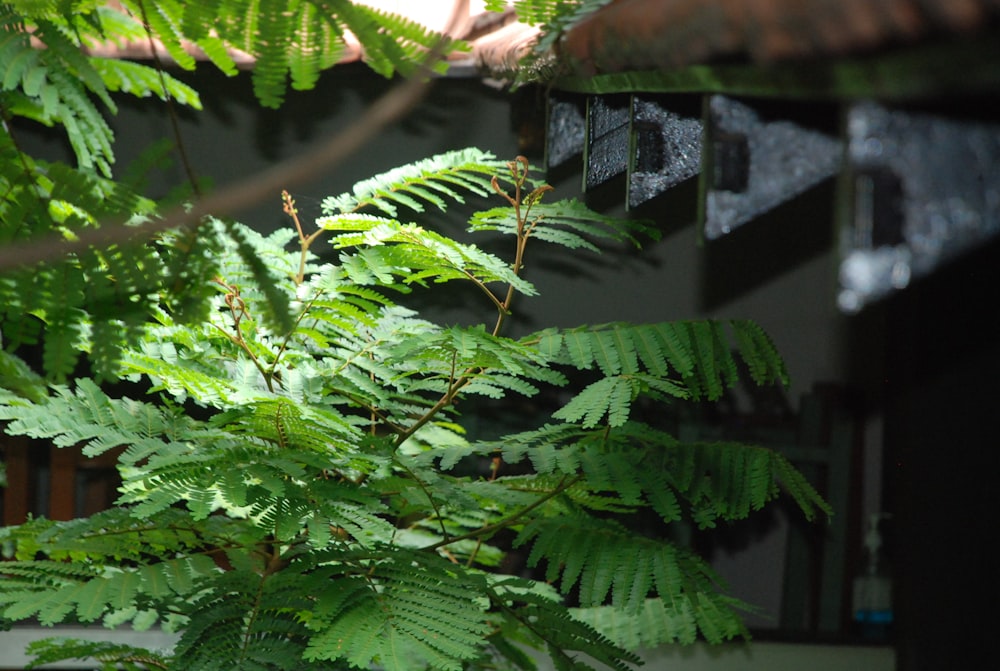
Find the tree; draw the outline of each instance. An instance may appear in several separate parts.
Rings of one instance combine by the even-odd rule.
[[[728,596],[705,561],[662,535],[642,532],[631,521],[645,510],[665,525],[687,519],[702,527],[745,517],[786,491],[809,518],[827,507],[783,456],[762,448],[728,443],[686,444],[639,416],[638,406],[717,398],[737,382],[740,361],[756,384],[784,383],[786,371],[770,340],[756,324],[738,320],[548,328],[514,340],[503,333],[517,297],[537,290],[522,274],[529,243],[549,243],[591,254],[608,242],[637,242],[654,231],[594,213],[577,201],[548,202],[550,187],[534,179],[526,159],[503,162],[471,148],[438,156],[357,183],[352,191],[325,200],[323,215],[310,226],[285,193],[288,229],[266,237],[229,220],[206,217],[192,227],[167,230],[140,244],[90,247],[31,271],[39,287],[30,294],[27,271],[7,277],[0,413],[7,432],[79,447],[89,456],[116,450],[123,485],[115,508],[67,523],[36,518],[0,534],[16,555],[0,568],[0,614],[5,619],[163,626],[179,632],[176,649],[159,651],[87,641],[49,641],[33,648],[39,662],[93,656],[101,668],[234,669],[366,668],[423,669],[534,668],[522,645],[544,649],[559,669],[587,668],[577,652],[621,670],[635,660],[634,647],[703,637],[714,643],[745,634],[739,601]],[[71,167],[28,160],[7,133],[6,221],[70,234],[114,214],[156,220],[157,206],[109,177],[90,138],[76,139],[91,164]],[[25,17],[8,4],[4,49],[39,63],[61,99],[75,99],[63,81],[89,73],[71,40],[40,55],[25,50]],[[454,283],[470,283],[483,298],[484,320],[468,326],[436,324],[406,304],[412,290],[445,290]],[[471,197],[492,197],[502,204],[473,214],[468,226],[478,236],[507,236],[510,254],[498,256],[412,219]],[[33,90],[50,119],[71,131],[82,107],[52,102],[31,72],[5,59],[4,110],[28,109]],[[107,9],[73,2],[76,13],[35,14],[36,35],[86,35],[86,25],[109,27]],[[531,399],[536,410],[502,435],[475,435],[471,421],[512,396]],[[45,370],[35,372],[17,355],[16,345],[44,338]],[[268,12],[232,2],[205,5],[223,19],[233,6],[261,18]],[[338,258],[324,261],[316,254],[319,243],[332,245]],[[90,371],[81,375],[74,352],[83,349]],[[167,26],[194,26],[181,12]],[[526,566],[510,564],[521,552]]]

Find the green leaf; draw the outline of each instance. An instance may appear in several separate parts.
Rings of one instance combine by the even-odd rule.
[[[589,385],[553,414],[554,418],[569,422],[580,422],[584,428],[594,428],[607,416],[608,425],[614,427],[623,425],[629,417],[630,406],[638,391],[638,385],[635,380],[627,376],[604,377]]]
[[[535,202],[528,210],[526,216],[531,227],[530,237],[571,249],[583,249],[593,252],[599,252],[598,243],[625,243],[641,248],[640,238],[659,239],[659,232],[646,221],[611,217],[592,210],[579,200],[571,199],[551,203]],[[518,219],[509,207],[499,207],[475,213],[468,224],[471,231],[494,231],[504,234],[516,234],[518,230]]]
[[[199,93],[191,87],[165,72],[143,64],[125,60],[102,58],[93,58],[90,63],[110,91],[120,91],[139,97],[156,96],[163,100],[170,100],[197,110],[202,109]]]
[[[374,567],[367,579],[340,579],[329,592],[328,600],[319,604],[312,620],[317,631],[305,653],[308,660],[344,659],[356,667],[376,658],[387,669],[403,671],[419,664],[429,664],[436,668],[459,670],[463,668],[462,661],[476,658],[481,640],[489,632],[484,603],[476,598],[480,579],[473,574],[456,573],[428,557],[406,553],[391,553]],[[412,563],[419,567],[419,573],[407,567]]]
[[[443,153],[381,174],[355,184],[352,192],[325,199],[322,204],[324,214],[330,217],[355,212],[366,207],[374,207],[390,217],[398,215],[397,205],[404,205],[417,212],[423,211],[425,202],[443,210],[447,207],[447,200],[460,203],[464,202],[463,192],[483,196],[491,193],[490,179],[502,165],[492,154],[471,148]],[[318,225],[323,226],[321,219]]]

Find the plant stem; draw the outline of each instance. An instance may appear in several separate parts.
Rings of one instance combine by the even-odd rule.
[[[511,515],[497,522],[483,526],[478,529],[460,535],[447,538],[422,548],[422,550],[429,551],[435,550],[461,540],[476,539],[486,537],[509,526],[535,509],[564,492],[583,479],[584,475],[578,475],[572,478],[566,475],[560,481],[553,490]]]
[[[433,509],[434,513],[439,525],[442,536],[447,538],[448,534],[444,526],[444,518],[439,507],[433,497],[427,486],[409,467],[402,463],[398,464],[414,479],[427,498],[428,502]]]
[[[529,165],[527,158],[520,156],[507,164],[514,186],[514,196],[509,195],[500,185],[498,179],[495,175],[491,183],[495,192],[507,200],[513,208],[517,219],[517,228],[515,254],[512,269],[515,276],[519,276],[524,264],[524,255],[527,242],[536,224],[527,222],[531,208],[551,186],[543,185],[531,191],[527,196],[523,196],[523,187],[527,180]],[[436,414],[452,403],[460,390],[470,382],[474,369],[470,368],[459,378],[454,381],[442,397],[420,419],[401,434],[397,445],[401,445],[420,428],[433,419]],[[481,282],[467,273],[470,279],[486,292],[497,308],[498,316],[492,332],[493,337],[499,336],[511,310],[515,289],[513,284],[509,284],[506,294],[502,302]],[[522,213],[522,203],[525,207]]]
[[[138,4],[144,31],[145,31],[152,58],[159,80],[166,109],[171,125],[171,131],[174,136],[175,146],[193,194],[199,198],[202,194],[194,169],[187,152],[180,129],[177,111],[172,97],[166,84],[164,73],[164,67],[155,44],[153,33],[148,18],[147,11],[144,0],[139,0]]]

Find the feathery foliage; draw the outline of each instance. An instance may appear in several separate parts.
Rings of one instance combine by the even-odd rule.
[[[158,59],[147,63],[92,56],[95,49],[134,43],[162,44],[166,60],[187,71],[196,67],[195,48],[225,74],[236,75],[235,49],[254,58],[253,88],[262,106],[279,107],[289,85],[300,90],[314,86],[321,71],[334,65],[344,53],[348,34],[362,44],[368,65],[382,75],[416,75],[437,46],[443,53],[463,48],[460,42],[442,37],[398,15],[352,4],[349,0],[280,2],[273,0],[209,0],[194,3],[175,0],[126,0],[115,4],[83,0],[47,2],[16,0],[0,4],[0,244],[57,236],[74,241],[80,229],[102,226],[126,226],[156,217],[156,203],[142,197],[133,179],[114,180],[114,134],[107,117],[117,114],[119,95],[159,98],[173,105],[201,109],[198,93],[165,70]],[[169,294],[179,320],[204,317],[208,294],[194,278],[214,273],[215,250],[223,238],[242,239],[238,228],[203,227],[171,235],[168,244],[95,249],[44,268],[31,267],[5,274],[0,284],[6,346],[42,344],[49,378],[62,382],[75,370],[84,351],[99,377],[112,378],[123,346],[135,342],[138,325],[147,319],[161,295]],[[36,159],[23,150],[18,138],[23,129],[37,123],[63,131],[75,158],[75,165]],[[287,308],[260,266],[253,268],[261,290],[272,293],[269,316],[291,328]],[[447,63],[439,58],[427,66],[439,72]],[[161,147],[152,148],[159,164],[165,163]],[[243,244],[244,259],[252,263],[253,252]]]
[[[136,384],[143,396],[116,396],[89,377],[48,384],[8,351],[0,355],[0,418],[7,431],[91,455],[115,453],[122,486],[114,509],[65,523],[38,518],[0,532],[15,556],[0,566],[0,615],[5,619],[163,627],[179,635],[171,651],[146,651],[116,644],[52,640],[33,646],[39,663],[91,656],[100,668],[240,670],[379,668],[388,670],[534,668],[520,644],[539,649],[560,669],[588,669],[579,653],[622,671],[638,660],[630,650],[641,644],[746,636],[741,610],[703,559],[659,533],[639,532],[629,526],[630,517],[648,509],[665,525],[686,519],[701,527],[746,517],[786,492],[809,518],[828,509],[808,482],[780,455],[764,448],[729,443],[687,444],[633,416],[634,403],[716,398],[738,382],[739,360],[758,384],[784,383],[787,374],[769,338],[754,324],[736,320],[549,328],[517,339],[503,335],[516,296],[536,293],[523,274],[524,253],[533,239],[586,251],[603,242],[636,241],[645,228],[593,214],[579,202],[543,203],[551,188],[530,178],[526,159],[499,164],[490,154],[468,150],[445,154],[360,182],[351,193],[329,199],[311,230],[301,221],[292,197],[283,196],[291,230],[263,236],[234,223],[207,221],[198,235],[215,238],[213,273],[190,276],[210,294],[207,311],[192,319],[171,295],[149,294],[148,313],[108,373]],[[464,413],[468,399],[500,400],[567,386],[571,374],[597,377],[581,389],[567,389],[565,401],[499,441],[477,435]],[[476,235],[505,234],[512,248],[508,259],[461,242],[407,216],[492,192],[508,205],[471,216],[469,227]],[[437,325],[405,305],[412,285],[470,283],[482,294],[486,319],[471,325]],[[61,292],[82,292],[87,270],[122,265],[109,251],[57,267]],[[505,576],[502,560],[510,551],[524,551],[535,578]],[[148,263],[171,255],[188,240],[182,234],[157,241]],[[139,279],[103,289],[125,301],[141,293]],[[339,254],[334,262],[321,261],[314,250],[322,240]],[[59,325],[58,301],[50,297],[45,320]],[[102,327],[92,315],[76,319],[96,332]],[[67,339],[86,337],[67,327]]]

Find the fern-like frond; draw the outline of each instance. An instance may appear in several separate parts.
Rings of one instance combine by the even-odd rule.
[[[559,582],[561,591],[566,592],[575,586],[579,591],[581,605],[586,608],[600,606],[607,602],[615,609],[629,616],[637,616],[647,608],[647,599],[654,589],[669,604],[674,616],[683,620],[674,624],[673,632],[690,632],[696,628],[712,643],[746,633],[739,614],[741,603],[719,593],[720,579],[702,558],[667,542],[644,538],[610,521],[599,521],[589,517],[544,518],[528,524],[517,539],[517,544],[532,543],[528,562],[532,565],[546,559],[546,580]]]
[[[170,56],[180,67],[190,70],[195,67],[195,58],[184,49],[183,41],[185,36],[181,21],[184,3],[174,0],[122,0],[122,6],[128,10],[132,16],[144,23],[152,35],[159,39]]]
[[[142,64],[86,57],[80,46],[108,39],[105,30],[109,29],[114,39],[137,39],[145,36],[141,24],[105,7],[99,3],[59,3],[51,8],[40,5],[15,8],[17,20],[4,19],[0,33],[0,98],[7,114],[25,117],[44,124],[63,126],[82,170],[109,176],[114,157],[112,148],[113,134],[97,103],[113,114],[118,108],[109,93],[119,91],[142,97],[150,95],[170,96],[178,103],[200,107],[197,94],[190,88],[169,75]],[[44,48],[36,48],[31,39],[40,42]]]
[[[220,7],[213,2],[201,2],[195,3],[185,2],[183,6],[183,14],[179,22],[184,28],[187,39],[198,46],[208,59],[221,71],[230,76],[237,74],[237,68],[226,41],[219,36],[218,25],[231,25],[227,14],[220,13]]]
[[[404,224],[394,220],[369,215],[353,214],[321,219],[317,223],[326,230],[341,232],[331,240],[335,248],[360,248],[356,253],[340,257],[344,269],[354,281],[363,284],[367,282],[402,288],[414,283],[422,285],[428,280],[443,282],[458,279],[471,280],[480,285],[496,282],[511,286],[527,296],[537,293],[531,284],[517,275],[507,262],[473,245],[460,243],[447,237],[413,224]],[[402,286],[395,281],[396,276],[401,279]]]
[[[65,662],[73,660],[95,663],[100,671],[144,671],[168,668],[168,657],[161,652],[110,641],[98,641],[58,637],[35,640],[26,648],[25,653],[35,658],[25,667],[30,670],[46,665],[57,666],[59,662]]]
[[[783,489],[789,493],[808,519],[813,519],[818,512],[831,513],[830,509],[810,484],[795,471],[785,457],[773,450],[733,443],[696,443],[692,444],[677,444],[649,461],[650,469],[660,468],[667,478],[670,488],[690,504],[693,518],[700,527],[714,527],[716,519],[734,520],[746,518],[751,511],[759,510],[768,502],[776,498]]]
[[[250,468],[246,475],[262,484],[246,487],[246,498],[253,503],[248,510],[248,518],[265,533],[272,533],[278,540],[293,541],[307,535],[309,544],[319,549],[329,547],[332,542],[342,543],[349,541],[365,546],[389,542],[394,534],[394,527],[381,515],[387,511],[374,492],[343,484],[319,483],[300,489],[288,483],[286,474],[273,469],[270,473],[263,467]],[[371,469],[361,471],[369,475]]]
[[[322,454],[331,454],[348,449],[358,437],[355,428],[333,409],[304,406],[284,397],[259,401],[251,405],[241,407],[213,417],[213,424],[238,435],[242,434],[270,442],[280,449],[299,450],[312,450]]]
[[[127,508],[112,508],[89,517],[65,521],[54,521],[38,517],[18,526],[3,528],[3,538],[13,549],[13,556],[22,561],[43,556],[59,561],[82,560],[91,562],[122,561],[132,564],[145,563],[188,550],[232,541],[233,520],[215,517],[202,524],[193,523],[189,514],[177,508],[168,509],[157,515],[146,518],[138,518]]]
[[[161,435],[177,428],[190,421],[153,405],[130,399],[119,400],[111,399],[91,379],[80,379],[74,391],[64,387],[57,387],[53,396],[44,404],[26,404],[14,399],[0,406],[0,420],[11,421],[5,428],[9,433],[52,440],[55,445],[63,447],[83,445],[84,453],[90,456],[96,456],[116,447],[127,446],[140,449],[151,442],[161,445]]]
[[[90,62],[108,89],[113,92],[120,91],[139,97],[156,96],[163,100],[170,100],[197,110],[201,109],[200,95],[194,89],[167,73],[140,63],[116,59],[94,58]]]
[[[562,446],[575,444],[594,438],[595,431],[583,429],[579,424],[547,424],[540,428],[507,435],[496,441],[485,441],[473,444],[461,449],[455,449],[423,456],[429,460],[440,459],[440,468],[447,470],[453,468],[462,458],[473,455],[501,456],[505,462],[514,464],[529,460],[531,465],[537,472],[545,474],[556,472],[566,474],[575,473],[579,466],[579,462],[572,450],[563,450]]]
[[[749,320],[729,320],[728,323],[737,341],[742,361],[746,365],[753,380],[757,385],[762,386],[777,383],[788,384],[788,375],[784,364],[771,338],[758,323]]]
[[[324,214],[330,217],[353,213],[363,208],[371,207],[390,217],[397,217],[399,205],[421,213],[428,204],[444,211],[449,201],[464,203],[464,194],[469,193],[485,197],[491,192],[490,180],[503,164],[490,153],[469,148],[444,153],[394,169],[355,184],[351,192],[324,199],[322,206]],[[321,218],[316,224],[323,226]]]
[[[622,375],[606,377],[591,384],[578,393],[565,405],[553,413],[553,417],[570,423],[579,422],[585,428],[592,428],[601,424],[606,416],[608,425],[614,427],[623,425],[628,419],[631,405],[640,392],[640,383],[636,377]]]
[[[227,234],[249,275],[247,283],[259,291],[263,300],[257,302],[257,307],[262,316],[261,322],[277,333],[286,334],[292,331],[294,324],[290,309],[290,275],[279,276],[281,267],[274,257],[287,259],[288,255],[283,253],[273,240],[288,232],[279,232],[266,241],[249,228],[227,221],[223,225]],[[266,246],[274,250],[272,258],[262,257],[261,250]],[[228,282],[233,280],[227,277]]]
[[[702,320],[633,325],[618,323],[564,330],[548,329],[527,339],[538,342],[539,349],[550,354],[554,360],[583,370],[597,368],[606,376],[633,376],[643,372],[675,383],[676,392],[670,387],[652,388],[669,396],[718,400],[726,389],[738,382],[738,371],[727,330],[733,331],[737,336],[736,355],[750,367],[754,380],[760,384],[788,383],[787,372],[774,346],[759,327],[743,320]],[[649,384],[651,378],[636,378],[643,384]]]
[[[617,218],[597,213],[578,200],[572,199],[551,203],[535,202],[530,208],[528,225],[529,237],[573,249],[586,249],[596,253],[600,250],[595,242],[627,243],[637,247],[641,246],[640,238],[658,239],[659,232],[645,221]],[[476,232],[495,231],[503,234],[516,235],[518,230],[518,219],[510,207],[500,207],[474,213],[470,220],[469,229]]]
[[[109,613],[127,609],[138,603],[154,603],[190,593],[201,578],[210,576],[218,571],[213,561],[204,555],[193,555],[134,567],[85,571],[83,562],[77,564],[76,572],[62,571],[57,574],[52,565],[37,560],[5,563],[3,571],[6,576],[0,589],[0,602],[5,617],[21,620],[34,615],[44,624],[51,625],[66,621],[94,622]]]
[[[424,554],[394,551],[367,567],[363,575],[341,577],[336,580],[309,616],[309,627],[315,631],[305,655],[308,660],[344,660],[356,667],[366,666],[374,658],[388,671],[406,671],[424,666],[457,671],[463,668],[463,661],[478,657],[480,641],[489,631],[485,600],[478,597],[483,591],[483,578],[474,572],[464,571],[442,559]]]
[[[510,390],[532,397],[538,390],[531,382],[546,382],[553,385],[565,384],[565,379],[562,374],[549,368],[546,361],[533,350],[514,340],[488,334],[482,324],[471,327],[451,327],[434,336],[419,340],[414,339],[401,343],[392,350],[393,355],[414,371],[436,372],[436,375],[426,376],[410,385],[411,391],[424,388],[436,388],[434,381],[454,381],[455,376],[460,373],[468,380],[462,390],[463,394],[479,394],[492,397],[502,397]]]
[[[4,394],[5,398],[0,404],[15,402],[18,397],[36,403],[41,403],[47,394],[47,389],[44,379],[34,371],[20,358],[0,348],[0,393]]]
[[[45,340],[43,344],[43,366],[55,379],[64,379],[73,371],[86,344],[85,322],[78,313],[78,306],[84,302],[85,275],[76,264],[67,263],[58,272],[51,275],[47,284],[46,308],[43,320],[46,326]]]
[[[47,48],[34,49],[27,33],[15,31],[1,33],[3,41],[0,45],[0,62],[3,90],[18,90],[25,96],[13,110],[48,125],[60,124],[64,127],[81,168],[97,170],[110,177],[110,166],[114,159],[112,146],[113,133],[98,108],[89,96],[95,95],[105,107],[113,112],[117,109],[101,76],[89,60],[56,24],[42,20],[36,23],[32,37],[41,41]]]
[[[582,653],[609,668],[619,671],[628,671],[641,662],[636,655],[607,638],[604,633],[579,618],[574,618],[559,604],[559,600],[530,581],[508,578],[497,582],[490,595],[492,603],[505,617],[500,630],[504,636],[533,647],[544,646],[556,668],[561,671],[594,671],[592,667],[580,660],[574,653]],[[524,662],[525,658],[517,653],[510,644],[494,641],[502,655],[509,660]]]
[[[740,321],[727,322],[705,320],[635,325],[618,323],[564,330],[549,329],[528,339],[557,361],[583,370],[596,368],[605,376],[586,387],[554,414],[555,418],[570,422],[581,422],[587,429],[606,421],[611,426],[621,426],[628,420],[632,402],[642,394],[661,399],[698,399],[719,400],[726,389],[738,385],[738,369],[727,332],[727,326],[738,334],[736,355],[750,366],[753,379],[759,383],[787,383],[787,373],[771,342],[759,327]]]
[[[427,62],[428,53],[434,48],[441,55],[456,51],[464,50],[468,47],[462,42],[434,32],[414,21],[400,15],[364,5],[351,3],[339,6],[339,15],[347,29],[357,37],[365,49],[365,62],[376,72],[387,77],[396,72],[406,75],[414,75],[420,65],[428,66],[433,72],[441,74],[447,71],[447,63],[440,58],[433,62]]]
[[[446,52],[463,47],[461,43],[444,37],[412,21],[391,13],[353,4],[347,0],[305,0],[291,4],[274,0],[207,0],[197,3],[183,3],[176,0],[123,0],[122,4],[133,17],[139,17],[148,23],[152,35],[162,42],[173,60],[185,69],[194,68],[194,59],[185,47],[188,42],[198,47],[225,73],[235,74],[234,61],[227,47],[236,48],[254,57],[253,86],[259,101],[267,107],[278,107],[283,101],[290,76],[292,88],[307,89],[314,85],[320,72],[338,62],[345,50],[345,34],[350,31],[361,43],[365,52],[365,60],[373,70],[386,77],[395,73],[412,74],[434,46],[440,44]],[[430,65],[437,71],[443,71],[448,65],[441,60]]]
[[[220,362],[204,362],[186,358],[170,343],[142,342],[139,351],[127,351],[123,357],[121,368],[123,376],[137,378],[145,376],[155,385],[154,390],[166,392],[182,403],[189,398],[202,405],[224,408],[253,399],[262,399],[269,396],[258,370],[250,360],[238,361],[226,370],[227,379],[215,376],[216,367]]]
[[[256,55],[257,59],[252,76],[254,91],[261,104],[267,107],[277,108],[281,104],[290,67],[289,57],[293,28],[301,23],[296,20],[296,11],[289,11],[289,3],[278,0],[263,0],[249,5],[253,15],[251,24],[258,30],[252,37],[252,42],[247,40],[250,52]],[[312,18],[309,3],[301,3],[300,7],[293,8],[303,12],[302,19]]]
[[[352,328],[340,329],[340,319],[328,323],[316,322],[317,332],[320,326],[333,326],[332,332],[311,335],[313,339],[322,338],[328,341],[319,361],[313,364],[314,375],[322,377],[331,402],[357,408],[391,407],[397,404],[401,415],[418,408],[426,402],[419,397],[407,393],[413,371],[406,361],[391,355],[394,349],[411,340],[420,341],[439,331],[437,327],[426,321],[414,317],[415,313],[404,308],[391,306],[379,309],[366,320],[355,323]],[[316,311],[307,313],[311,319],[313,314],[321,315],[324,311],[315,303]]]
[[[121,347],[136,340],[136,324],[144,320],[164,279],[164,264],[158,248],[149,245],[98,249],[47,266],[11,271],[0,282],[0,303],[5,313],[5,336],[10,347],[42,339],[47,373],[57,381],[72,371],[82,352],[90,352],[98,376],[113,379]],[[24,238],[29,234],[60,233],[71,238],[75,228],[92,226],[101,219],[125,220],[147,216],[155,206],[124,185],[63,164],[34,161],[18,152],[6,134],[0,134],[0,183],[9,198],[0,203],[0,235],[7,240]]]
[[[324,20],[318,7],[308,3],[296,18],[297,24],[293,30],[294,41],[288,57],[288,66],[292,88],[296,90],[309,90],[315,85],[322,71],[336,64],[341,55],[343,47],[341,35],[336,26]]]
[[[661,645],[676,644],[688,645],[694,643],[700,634],[708,642],[716,644],[737,638],[750,638],[740,614],[753,610],[746,603],[723,595],[708,595],[698,594],[695,598],[675,599],[665,597],[646,600],[637,612],[627,612],[612,606],[599,606],[571,609],[572,616],[600,631],[611,640],[626,649],[650,649]]]
[[[831,510],[814,489],[783,455],[769,448],[730,442],[702,443],[683,443],[670,435],[640,423],[630,421],[622,426],[608,430],[601,428],[587,429],[577,424],[547,425],[539,429],[505,436],[497,441],[489,441],[422,457],[429,460],[441,455],[441,468],[451,468],[461,457],[473,454],[500,456],[508,465],[528,461],[534,471],[542,475],[573,476],[582,475],[578,490],[614,495],[611,500],[596,499],[599,504],[634,508],[649,505],[667,523],[688,517],[701,527],[713,527],[718,519],[731,520],[745,519],[785,491],[811,521],[819,514],[831,515]],[[583,507],[601,510],[601,505],[592,505],[586,497],[571,491],[567,495]]]
[[[438,46],[442,54],[466,48],[463,43],[440,35],[411,20],[392,13],[355,4],[347,0],[305,0],[291,4],[274,0],[206,0],[194,4],[171,0],[122,0],[120,9],[93,2],[79,3],[53,3],[13,3],[12,27],[28,25],[34,30],[47,23],[88,47],[100,41],[144,41],[152,37],[160,42],[172,61],[184,69],[194,69],[196,62],[189,47],[198,47],[224,74],[236,74],[231,47],[254,56],[256,65],[252,73],[254,91],[263,105],[276,108],[283,101],[289,78],[294,89],[311,89],[321,72],[339,61],[345,49],[345,35],[350,31],[362,44],[369,67],[387,78],[395,73],[412,74],[426,61],[431,49]],[[429,65],[434,71],[443,72],[448,63],[440,58]]]
[[[309,632],[295,614],[310,609],[315,595],[325,590],[326,574],[312,575],[291,564],[287,569],[277,573],[262,571],[260,567],[242,566],[215,576],[202,596],[191,600],[190,621],[173,652],[180,665],[193,671],[234,671],[246,669],[272,669],[276,671],[289,671],[303,667],[303,654]],[[310,667],[325,671],[333,665],[321,663]]]

